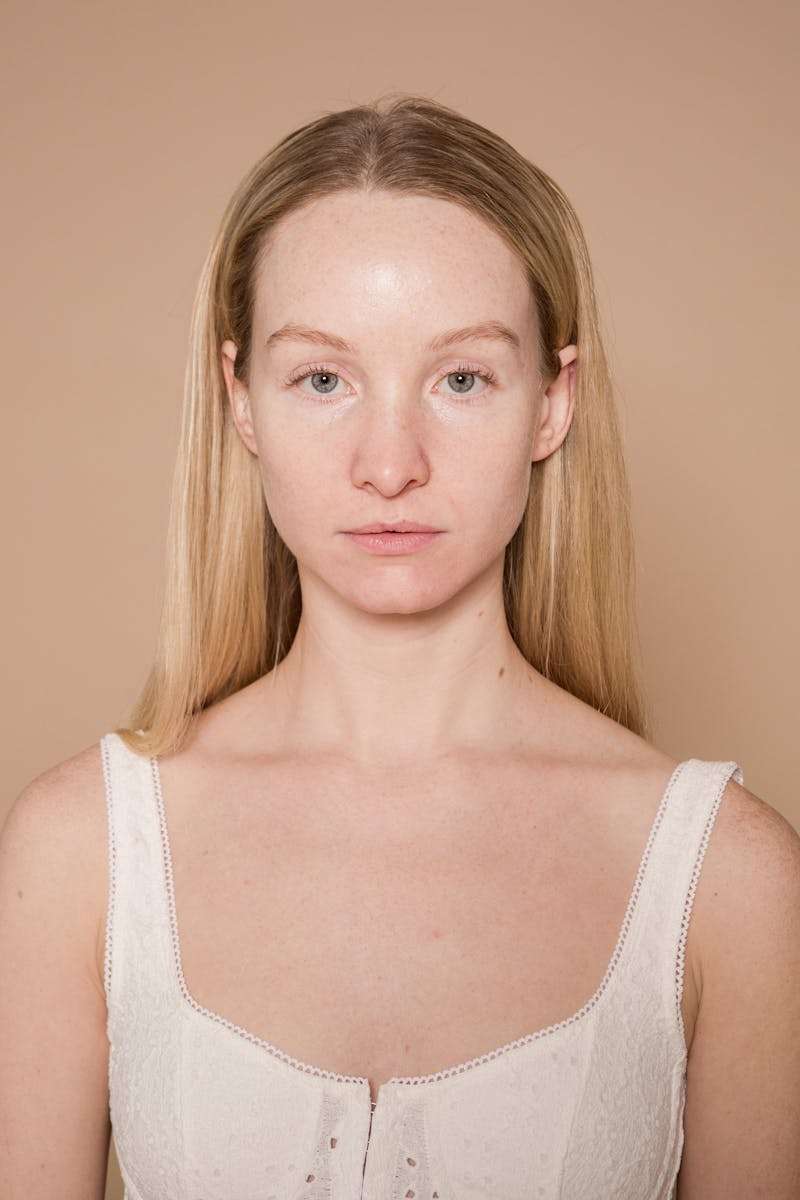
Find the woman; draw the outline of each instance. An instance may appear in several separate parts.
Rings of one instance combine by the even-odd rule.
[[[128,1200],[282,1198],[540,1198],[795,1196],[798,1182],[800,839],[778,812],[746,790],[736,761],[676,760],[651,745],[633,657],[632,549],[624,462],[585,242],[572,206],[555,183],[496,135],[429,99],[406,97],[324,116],[287,136],[245,177],[227,207],[198,289],[173,506],[164,615],[156,662],[129,723],[32,782],[15,804],[3,837],[2,956],[12,967],[2,1003],[4,1195],[78,1198],[102,1193],[111,1121]]]

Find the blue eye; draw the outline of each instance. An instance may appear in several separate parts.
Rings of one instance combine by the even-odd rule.
[[[449,380],[454,379],[460,381],[455,385],[456,389],[455,394],[471,398],[473,394],[472,383],[475,379],[483,379],[487,386],[485,391],[496,382],[496,377],[488,371],[482,371],[463,365],[449,372],[444,378]],[[478,395],[484,395],[481,391]]]
[[[455,390],[449,394],[453,396],[461,396],[468,400],[476,396],[483,396],[486,390],[497,382],[496,376],[488,369],[480,369],[473,364],[460,363],[441,378],[456,381],[454,385]],[[341,376],[324,364],[311,364],[286,379],[287,385],[296,387],[309,377],[313,382],[314,394],[323,398],[330,396],[337,398],[334,389]],[[484,391],[475,393],[473,389],[474,379],[482,379],[486,385]]]
[[[337,382],[341,377],[323,364],[312,364],[289,377],[286,381],[287,386],[299,386],[305,379],[317,377],[321,382],[320,390],[315,387],[314,394],[321,398],[332,395],[335,400],[339,395],[333,395],[333,390]]]

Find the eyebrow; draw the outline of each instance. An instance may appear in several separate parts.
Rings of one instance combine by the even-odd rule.
[[[437,351],[468,340],[498,340],[512,347],[518,351],[521,347],[521,339],[516,332],[501,322],[493,320],[468,326],[448,330],[435,337],[426,348],[431,351]],[[282,341],[301,341],[319,345],[327,345],[342,353],[357,354],[356,348],[337,335],[294,322],[288,322],[267,337],[264,345],[269,350]]]

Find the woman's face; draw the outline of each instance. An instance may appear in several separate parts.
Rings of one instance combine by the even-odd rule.
[[[453,202],[429,197],[347,191],[323,198],[284,219],[265,254],[256,287],[249,387],[234,378],[235,344],[223,343],[223,366],[234,419],[245,445],[258,456],[266,501],[276,528],[297,559],[302,589],[321,584],[362,610],[374,613],[410,613],[437,607],[492,571],[501,579],[504,549],[520,523],[528,496],[532,461],[553,453],[566,435],[572,415],[573,368],[565,366],[545,395],[540,384],[535,310],[521,263],[498,235],[482,221]],[[422,547],[393,554],[373,553],[346,533],[368,523],[420,522],[440,531]],[[443,336],[474,326],[492,327],[458,339]],[[572,346],[560,355],[565,363],[575,358]]]

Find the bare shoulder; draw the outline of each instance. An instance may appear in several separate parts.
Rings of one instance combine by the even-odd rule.
[[[58,840],[63,849],[70,850],[69,842],[84,844],[85,835],[99,834],[105,840],[105,829],[97,830],[98,816],[105,825],[105,793],[100,744],[96,742],[66,759],[48,768],[36,776],[24,787],[10,807],[3,826],[3,833],[13,828],[18,833],[47,834]]]
[[[102,964],[107,883],[107,823],[104,779],[99,741],[45,770],[30,780],[12,803],[0,831],[0,860],[5,868],[24,855],[40,865],[38,884],[58,889],[63,901],[68,899],[77,920],[68,926],[81,941],[79,952],[89,954],[98,985],[102,993]],[[63,895],[68,883],[68,896]]]
[[[747,953],[749,944],[767,946],[774,935],[781,936],[778,926],[786,930],[786,920],[793,921],[795,932],[800,934],[800,834],[776,808],[744,786],[731,779],[726,785],[704,857],[693,908],[693,920],[701,929],[701,978],[716,970],[725,969],[726,958],[733,954]]]
[[[796,1197],[800,1186],[800,882],[800,835],[772,805],[733,780],[725,788],[699,878],[693,918],[703,930],[700,945],[701,993],[697,1022],[688,1062],[684,1148],[677,1194],[680,1200],[710,1200],[742,1194],[742,1187],[758,1187],[759,1194],[780,1200]]]
[[[109,1140],[107,1004],[95,964],[98,912],[103,908],[105,827],[100,747],[90,747],[44,771],[31,780],[13,802],[0,831],[0,961],[3,965],[0,993],[0,1124],[4,1149],[0,1155],[0,1195],[101,1197],[107,1173]]]

